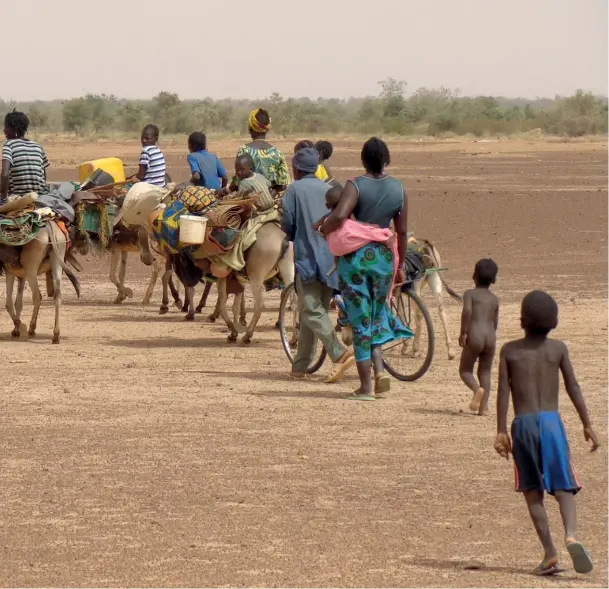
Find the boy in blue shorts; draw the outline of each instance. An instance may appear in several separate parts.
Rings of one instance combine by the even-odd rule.
[[[207,142],[206,135],[201,132],[192,132],[188,139],[188,147],[190,152],[187,158],[191,171],[191,182],[196,186],[202,186],[215,191],[223,189],[228,183],[228,175],[226,170],[219,158],[214,154],[207,151]]]
[[[569,445],[564,427],[558,411],[559,395],[559,371],[562,375],[566,390],[582,422],[585,440],[592,443],[591,452],[599,447],[598,437],[592,428],[586,405],[572,367],[566,345],[561,341],[549,339],[547,334],[558,325],[558,305],[551,296],[541,291],[533,291],[523,299],[521,311],[521,325],[525,332],[525,338],[506,343],[501,350],[497,407],[497,435],[494,447],[499,454],[508,460],[509,452],[513,454],[515,464],[516,490],[523,493],[535,528],[544,549],[544,560],[532,572],[538,575],[552,575],[565,570],[558,567],[558,555],[551,536],[544,501],[544,492],[554,496],[559,505],[565,532],[565,542],[576,572],[587,573],[593,569],[591,558],[583,544],[576,540],[576,510],[575,495],[581,488],[571,465]],[[508,435],[507,418],[511,391],[515,416],[511,429],[511,441]]]

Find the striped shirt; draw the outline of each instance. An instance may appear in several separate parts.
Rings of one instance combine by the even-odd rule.
[[[164,155],[157,145],[151,145],[143,147],[140,158],[139,164],[148,167],[143,181],[154,185],[163,186],[165,185],[166,163]]]
[[[45,175],[45,170],[50,164],[42,147],[37,142],[21,138],[7,140],[2,149],[2,159],[8,161],[11,165],[9,176],[9,195],[24,195],[30,192],[35,192],[39,194],[47,194],[49,190]]]
[[[271,184],[263,175],[254,172],[253,175],[240,181],[238,193],[239,197],[246,197],[253,193],[258,195],[257,209],[261,211],[265,211],[273,207],[275,203],[273,197],[270,192]]]

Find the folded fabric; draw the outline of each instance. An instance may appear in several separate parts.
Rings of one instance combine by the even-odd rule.
[[[359,222],[352,219],[346,219],[341,226],[326,236],[327,243],[332,254],[339,257],[355,252],[371,242],[381,243],[392,249],[394,257],[394,267],[393,280],[390,292],[393,293],[394,286],[399,263],[398,255],[397,241],[395,235],[391,229],[383,229],[377,226]]]

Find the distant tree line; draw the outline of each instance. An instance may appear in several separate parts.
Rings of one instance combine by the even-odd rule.
[[[264,100],[183,100],[175,93],[161,92],[151,100],[124,100],[112,95],[89,95],[64,101],[17,103],[0,100],[0,115],[16,107],[29,115],[33,132],[69,132],[81,136],[102,136],[107,133],[137,134],[147,122],[155,122],[165,134],[186,134],[194,130],[241,135],[247,133],[247,114],[253,107],[263,106],[272,113],[274,133],[285,136],[347,133],[439,136],[472,134],[476,136],[517,134],[537,129],[546,134],[575,137],[591,134],[606,134],[608,129],[608,114],[607,99],[579,90],[573,96],[531,100],[484,96],[468,97],[446,88],[434,89],[421,88],[407,96],[405,82],[391,78],[380,83],[380,94],[375,97],[340,99],[284,98],[277,93]]]

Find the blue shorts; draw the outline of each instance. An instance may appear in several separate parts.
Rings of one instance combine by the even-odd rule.
[[[522,492],[534,490],[545,491],[552,495],[558,492],[566,492],[577,493],[581,488],[571,464],[569,446],[564,426],[558,412],[542,412],[535,414],[528,414],[516,416],[511,426],[512,448],[515,465],[515,489]]]

